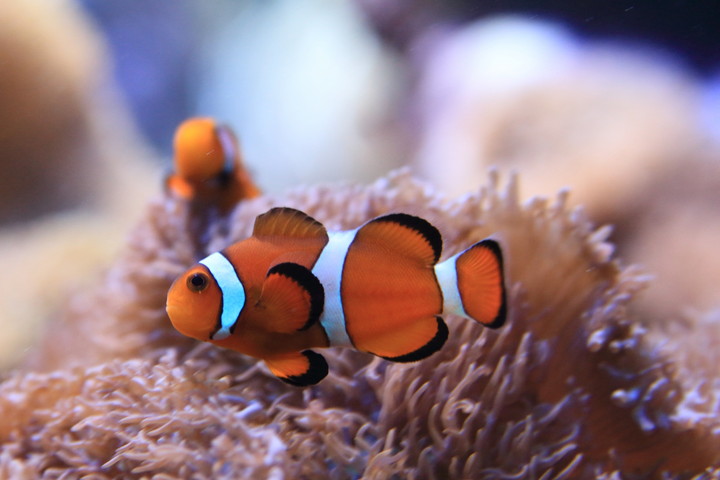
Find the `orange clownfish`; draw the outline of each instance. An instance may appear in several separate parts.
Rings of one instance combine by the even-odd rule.
[[[506,315],[506,298],[501,250],[497,242],[487,239],[438,264],[443,243],[439,231],[424,219],[401,213],[395,213],[376,218],[351,231],[327,232],[322,224],[302,212],[289,208],[275,208],[256,218],[252,236],[208,256],[179,277],[169,290],[166,309],[172,324],[182,334],[264,360],[274,375],[289,384],[300,386],[316,384],[328,374],[325,358],[312,349],[331,347],[350,347],[398,362],[410,362],[420,360],[439,350],[447,339],[448,329],[440,314],[447,313],[464,316],[494,329],[503,325]]]
[[[235,135],[229,127],[217,123],[214,119],[198,117],[186,120],[177,128],[174,139],[174,172],[165,179],[166,191],[185,199],[196,201],[206,205],[214,205],[223,210],[228,210],[241,200],[256,197],[260,194],[259,188],[254,184],[242,162],[239,144]]]

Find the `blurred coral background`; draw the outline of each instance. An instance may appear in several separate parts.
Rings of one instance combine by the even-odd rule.
[[[638,264],[657,278],[636,306],[660,320],[689,311],[709,311],[719,307],[720,179],[720,19],[714,2],[530,2],[327,0],[240,1],[156,0],[19,0],[0,4],[0,162],[0,260],[6,268],[0,298],[0,365],[11,365],[40,333],[44,321],[75,292],[88,288],[116,251],[147,200],[159,192],[162,175],[170,166],[172,133],[179,122],[192,115],[214,115],[238,131],[248,166],[266,192],[280,192],[293,185],[343,181],[367,182],[403,164],[451,197],[476,191],[491,166],[520,172],[521,196],[550,195],[567,186],[572,204],[581,205],[598,225],[610,223],[621,260]]]

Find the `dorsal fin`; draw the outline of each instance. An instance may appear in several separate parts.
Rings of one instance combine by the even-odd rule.
[[[368,240],[373,239],[391,249],[423,259],[429,265],[436,264],[442,252],[442,239],[438,229],[422,218],[402,213],[393,213],[373,219],[364,225],[358,232],[357,239]]]
[[[261,215],[256,218],[254,226],[253,235],[257,237],[272,236],[299,238],[320,238],[327,241],[328,235],[324,226],[319,222],[303,212],[298,210],[286,207],[276,207]]]

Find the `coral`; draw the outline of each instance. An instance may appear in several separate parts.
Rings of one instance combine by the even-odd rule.
[[[657,179],[682,160],[694,157],[704,148],[699,119],[701,85],[690,74],[656,58],[627,48],[578,40],[560,26],[523,17],[496,17],[472,23],[430,39],[420,66],[420,79],[415,97],[418,146],[414,162],[419,173],[450,194],[463,193],[480,182],[488,165],[521,171],[529,193],[548,195],[569,184],[575,193],[574,203],[584,205],[595,219],[613,222],[653,187]],[[442,159],[454,159],[448,167]],[[615,194],[607,195],[608,185]]]
[[[521,204],[515,177],[503,187],[494,173],[484,189],[459,199],[447,199],[401,170],[368,186],[350,185],[310,187],[244,201],[230,215],[211,224],[204,247],[208,253],[249,235],[255,216],[278,204],[302,209],[332,229],[351,228],[370,218],[395,210],[419,214],[438,226],[445,238],[444,257],[485,236],[493,235],[504,244],[510,288],[508,324],[496,332],[449,316],[450,338],[442,351],[416,364],[394,364],[351,350],[325,350],[331,369],[328,378],[315,387],[299,390],[277,381],[261,364],[241,355],[190,340],[173,331],[164,312],[165,292],[176,275],[194,261],[199,234],[189,227],[187,205],[170,198],[153,201],[123,251],[102,282],[90,294],[75,297],[23,371],[11,372],[0,387],[0,477],[19,478],[242,478],[691,478],[720,478],[720,453],[717,363],[718,315],[692,315],[677,322],[670,334],[628,311],[648,280],[643,273],[614,259],[607,228],[595,229],[579,209],[569,207],[566,192],[551,201],[536,198]]]
[[[0,147],[3,153],[0,164],[3,174],[0,180],[0,224],[22,221],[67,209],[86,205],[92,197],[96,202],[108,200],[104,196],[113,182],[103,178],[116,167],[111,162],[135,163],[134,158],[146,153],[113,89],[103,41],[76,3],[70,0],[59,0],[48,3],[34,0],[20,0],[16,2],[3,2],[0,6],[0,64],[4,65],[0,77]],[[107,131],[113,131],[112,138],[108,139]]]
[[[720,260],[715,247],[720,241],[717,213],[720,143],[711,140],[702,120],[712,106],[705,97],[708,86],[684,69],[659,55],[621,43],[579,39],[560,25],[518,16],[497,16],[450,28],[439,33],[429,29],[423,41],[416,40],[417,86],[409,101],[413,106],[410,120],[416,150],[412,164],[417,172],[447,193],[460,194],[477,185],[484,177],[486,168],[491,165],[522,172],[524,193],[548,195],[567,185],[573,188],[572,204],[582,205],[594,221],[614,225],[613,241],[624,260],[643,265],[658,278],[640,301],[643,316],[673,321],[689,304],[702,310],[720,306],[717,288]]]
[[[249,168],[264,191],[278,192],[297,184],[344,180],[369,181],[402,164],[404,157],[402,133],[393,122],[398,97],[404,87],[404,73],[398,69],[396,56],[374,36],[351,2],[327,2],[323,0],[304,0],[300,2],[254,2],[247,4],[227,3],[225,13],[230,20],[215,25],[202,40],[208,47],[199,59],[204,67],[195,72],[203,89],[199,99],[202,111],[210,112],[238,130]],[[215,5],[209,11],[217,15],[222,9]]]
[[[642,201],[628,207],[628,211],[616,218],[616,236],[623,256],[642,263],[655,277],[648,290],[637,303],[643,314],[655,318],[672,318],[683,314],[688,307],[703,310],[717,308],[720,304],[720,294],[717,287],[720,281],[720,258],[717,254],[717,246],[720,241],[720,224],[716,207],[720,201],[720,165],[715,159],[718,151],[709,147],[704,155],[687,158],[676,164],[656,180],[652,188],[638,194]]]
[[[97,277],[100,266],[111,261],[130,225],[137,220],[137,214],[155,189],[158,175],[150,166],[150,153],[137,133],[113,89],[103,42],[77,3],[71,0],[40,1],[19,0],[0,3],[0,169],[0,258],[5,278],[10,279],[0,291],[0,369],[13,363],[39,333],[45,320],[56,310],[69,290],[88,288]]]
[[[99,43],[93,32],[67,1],[47,3],[24,0],[0,4],[0,62],[3,66],[0,82],[0,123],[2,127],[0,167],[5,173],[0,181],[0,224],[15,221],[79,204],[94,188],[90,180],[93,166],[90,160],[98,154],[88,142],[91,128],[88,124],[86,92],[97,84],[96,72],[101,61]],[[89,175],[68,175],[66,171],[80,171],[84,169]],[[56,49],[60,42],[78,47]],[[49,158],[49,150],[56,154]]]

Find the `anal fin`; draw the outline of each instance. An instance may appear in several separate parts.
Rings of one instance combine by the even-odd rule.
[[[291,385],[301,387],[315,385],[328,375],[328,365],[323,356],[311,350],[304,351],[266,359],[265,361],[272,373],[281,380]]]
[[[357,348],[389,360],[397,362],[412,362],[424,359],[436,352],[444,345],[448,337],[448,328],[441,316],[422,318],[399,331],[364,339],[361,343],[356,342]]]
[[[282,333],[291,333],[309,328],[318,320],[323,310],[324,302],[324,290],[320,282],[310,270],[298,264],[287,262],[273,266],[267,273],[258,305],[258,310],[263,314],[263,325],[267,330]]]

